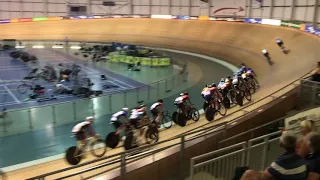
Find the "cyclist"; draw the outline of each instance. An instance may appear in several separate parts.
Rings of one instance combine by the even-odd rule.
[[[86,136],[88,133],[90,136],[94,136],[98,137],[94,130],[92,126],[92,123],[94,119],[94,117],[90,116],[85,118],[85,121],[82,122],[77,124],[77,125],[73,127],[72,132],[75,137],[77,142],[77,146],[80,150],[85,146],[87,137]]]
[[[222,98],[215,83],[212,83],[210,90],[212,91],[212,95],[214,99],[215,97],[217,100],[221,100]]]
[[[125,126],[124,126],[128,121],[128,117],[127,119],[128,110],[130,109],[126,108],[123,108],[122,110],[112,115],[110,122],[110,124],[111,124],[115,127],[116,131],[117,129],[116,134],[119,134]]]
[[[180,95],[177,99],[176,97],[174,104],[176,104],[180,109],[184,110],[184,109],[189,107],[193,105],[189,97],[189,94],[186,92],[182,93],[180,93]]]
[[[248,68],[248,70],[246,72],[247,75],[254,80],[257,86],[259,86],[259,84],[256,78],[254,77],[257,77],[254,71],[250,68]]]
[[[141,105],[139,108],[135,109],[134,108],[131,112],[131,114],[129,118],[130,123],[135,129],[140,130],[139,137],[138,135],[137,141],[141,141],[142,139],[143,134],[144,132],[144,128],[143,130],[141,120],[147,116],[146,114],[146,110],[145,105]]]
[[[155,120],[155,121],[158,125],[160,124],[160,120],[161,120],[163,116],[163,111],[164,113],[165,109],[163,105],[163,101],[164,100],[160,99],[150,107],[150,110]]]
[[[218,85],[218,89],[222,89],[220,88],[225,84],[225,80],[226,79],[222,78],[219,83]]]

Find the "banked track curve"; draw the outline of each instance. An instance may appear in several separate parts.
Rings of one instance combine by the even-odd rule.
[[[224,22],[169,20],[148,19],[102,19],[98,20],[69,20],[45,22],[15,23],[1,25],[1,30],[0,39],[12,38],[24,40],[62,40],[66,37],[74,41],[96,41],[109,42],[114,41],[174,49],[202,54],[225,60],[233,64],[238,65],[243,62],[255,69],[258,75],[258,79],[263,85],[259,91],[253,97],[255,100],[260,99],[292,82],[308,72],[312,69],[317,61],[320,54],[318,49],[320,42],[316,37],[294,29],[263,25],[258,25],[229,22]],[[275,37],[279,37],[284,40],[285,44],[291,51],[288,55],[283,55],[275,43]],[[260,53],[261,48],[267,48],[275,64],[270,68]],[[179,130],[180,134],[184,131],[189,131],[206,123],[203,119],[201,123],[193,124]],[[178,132],[168,131],[161,137],[170,138],[177,134]],[[224,119],[228,121],[238,116],[236,114]],[[234,112],[238,108],[234,108],[229,112]],[[35,175],[35,172],[28,175],[27,177]],[[209,76],[209,72],[205,72]]]

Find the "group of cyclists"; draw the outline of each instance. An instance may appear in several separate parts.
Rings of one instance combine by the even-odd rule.
[[[115,134],[119,135],[128,125],[134,128],[139,131],[139,135],[136,140],[141,142],[144,131],[142,127],[146,125],[151,122],[147,114],[147,106],[143,104],[135,108],[133,108],[130,112],[129,108],[124,108],[111,116],[110,122],[116,130]],[[237,83],[236,80],[245,76],[251,76],[257,84],[254,72],[251,68],[247,68],[243,63],[238,73],[237,71],[232,78],[230,76],[221,80],[217,86],[215,83],[208,85],[202,90],[201,94],[205,101],[209,102],[213,100],[213,99],[222,100],[223,96],[222,88],[226,87],[231,85],[229,84]],[[92,126],[93,121],[94,117],[91,116],[86,118],[84,122],[77,124],[72,130],[73,135],[76,137],[77,143],[81,147],[84,145],[87,138],[86,135],[97,136]],[[163,100],[159,99],[154,103],[150,106],[150,112],[153,117],[152,122],[156,123],[159,128],[160,126],[161,120],[166,110],[163,104]],[[180,110],[185,110],[189,107],[193,106],[188,93],[182,93],[175,99],[174,103]]]

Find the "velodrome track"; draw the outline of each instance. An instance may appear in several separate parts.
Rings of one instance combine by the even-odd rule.
[[[67,36],[74,41],[103,41],[108,42],[115,41],[182,50],[212,56],[229,62],[237,65],[244,62],[249,66],[254,68],[262,85],[261,89],[257,93],[253,95],[253,100],[256,101],[270,94],[296,80],[314,68],[320,54],[319,47],[320,43],[319,39],[312,35],[307,34],[295,29],[263,25],[257,25],[229,22],[195,21],[147,19],[103,19],[99,20],[69,20],[45,22],[38,22],[7,24],[1,25],[1,30],[0,39],[13,38],[27,40],[62,40]],[[9,174],[9,179],[22,179],[47,172],[66,167],[66,163],[62,159],[10,173]],[[161,132],[160,136],[162,140],[193,129],[203,126],[207,122],[203,116],[198,123],[194,123],[182,128],[176,126],[168,130]],[[267,48],[275,64],[271,68],[266,62],[260,51],[263,48]],[[281,52],[275,42],[276,37],[283,39],[286,47],[290,49],[290,53],[286,55]],[[211,125],[223,121],[229,121],[243,114],[243,112],[239,112],[210,124]],[[271,102],[273,98],[268,98],[244,110],[249,111],[255,107]],[[119,147],[117,150],[107,152],[109,155],[120,151]],[[229,113],[236,111],[238,107],[230,109]],[[204,76],[210,76],[210,72],[203,72]],[[281,91],[274,96],[277,97],[281,95]],[[288,88],[293,88],[293,85]]]

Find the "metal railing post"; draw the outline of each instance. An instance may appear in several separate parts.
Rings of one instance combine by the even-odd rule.
[[[261,155],[262,159],[260,170],[264,170],[266,162],[267,156],[268,145],[268,141],[269,137],[265,137],[264,139],[264,143],[263,147],[262,156]]]
[[[111,114],[112,111],[112,95],[110,93],[109,98],[109,110]]]
[[[56,124],[56,120],[55,109],[55,105],[52,106],[52,110],[53,124],[55,125]]]
[[[250,166],[250,154],[251,146],[252,142],[250,141],[248,141],[247,149],[246,154],[246,160],[245,164],[246,166]]]
[[[312,84],[312,93],[311,100],[312,102],[311,103],[313,107],[316,103],[315,104],[316,98],[315,99],[316,96],[316,89],[317,89],[315,85],[316,84]]]
[[[245,160],[246,156],[247,144],[246,142],[245,145],[244,143],[242,147],[244,151],[242,152],[241,161],[241,166],[244,166],[245,164],[246,158]]]
[[[74,120],[76,121],[77,120],[76,107],[76,101],[74,101],[73,104],[73,110]]]
[[[31,111],[31,110],[32,109],[28,109],[28,118],[29,124],[29,128],[31,131],[33,127],[32,124]]]
[[[182,135],[180,139],[181,139],[180,152],[180,173],[179,171],[180,179],[183,180],[184,178],[184,157],[185,141],[185,135]]]
[[[122,180],[125,180],[126,168],[126,164],[125,153],[124,153],[122,154],[121,155],[121,174],[120,175]]]
[[[195,160],[191,158],[190,163],[190,180],[193,180],[194,168]]]

